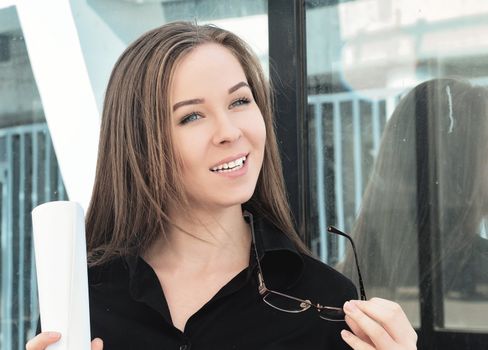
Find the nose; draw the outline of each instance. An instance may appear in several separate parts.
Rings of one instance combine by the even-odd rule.
[[[223,114],[215,119],[215,129],[213,137],[213,144],[220,145],[228,143],[232,143],[240,139],[242,132],[239,126],[236,122],[232,120],[233,117],[226,114]]]

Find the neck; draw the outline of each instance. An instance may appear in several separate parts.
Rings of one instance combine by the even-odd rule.
[[[242,209],[240,205],[231,207],[216,211],[211,211],[199,209],[193,209],[188,212],[174,211],[170,216],[174,225],[170,228],[166,238],[161,237],[149,248],[144,257],[155,269],[162,268],[176,271],[184,269],[207,271],[217,269],[221,270],[225,265],[234,270],[236,265],[248,264],[251,240],[249,228],[242,215]]]

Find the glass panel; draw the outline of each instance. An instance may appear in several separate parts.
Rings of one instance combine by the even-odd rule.
[[[436,327],[488,331],[488,248],[483,219],[488,212],[486,204],[486,141],[488,115],[485,98],[482,104],[484,92],[459,83],[459,79],[475,85],[488,85],[488,2],[481,0],[466,1],[452,0],[447,7],[443,1],[377,0],[338,1],[334,0],[307,0],[307,44],[309,160],[311,242],[313,251],[324,260],[356,280],[352,256],[342,238],[326,235],[326,226],[333,225],[352,234],[356,242],[368,296],[379,296],[396,300],[403,306],[413,324],[420,326],[418,280],[424,277],[426,271],[419,272],[417,234],[426,230],[426,213],[430,213],[432,226],[427,229],[433,236],[432,266],[429,271],[437,276],[435,289],[440,308],[436,309]],[[431,203],[417,197],[417,187],[426,189],[431,198]],[[457,80],[431,82],[419,87],[422,82],[456,75]],[[439,117],[448,125],[442,129]],[[418,138],[425,131],[427,138]]]
[[[1,244],[0,257],[0,343],[2,349],[24,349],[26,340],[34,335],[38,319],[37,296],[32,242],[30,212],[36,205],[47,201],[67,199],[65,190],[47,126],[41,101],[34,78],[22,32],[15,7],[0,8],[0,86],[0,240]]]
[[[433,138],[437,143],[431,147],[435,150],[436,168],[438,185],[440,262],[442,262],[442,286],[444,297],[444,321],[447,328],[478,330],[488,330],[488,253],[488,241],[484,227],[485,219],[488,213],[488,166],[486,161],[488,154],[488,89],[484,87],[475,87],[456,81],[446,80],[433,90],[429,105],[435,105],[435,124],[430,133],[436,134]]]

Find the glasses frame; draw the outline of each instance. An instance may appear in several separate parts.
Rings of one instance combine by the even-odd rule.
[[[299,298],[277,291],[267,288],[264,280],[263,273],[258,254],[256,244],[253,218],[252,214],[246,211],[244,213],[244,217],[250,226],[252,238],[252,245],[256,260],[258,280],[258,291],[265,303],[276,310],[288,313],[300,313],[314,307],[318,312],[321,319],[336,322],[344,322],[345,314],[342,307],[328,306],[313,302],[309,300]],[[358,261],[355,245],[351,237],[333,226],[328,226],[328,232],[332,234],[336,234],[344,237],[348,239],[352,246],[359,280],[360,300],[367,300],[363,281]],[[299,310],[288,310],[280,308],[274,305],[267,300],[266,297],[273,294],[295,301],[299,302],[301,309]],[[325,316],[324,313],[328,311],[336,313],[338,315],[337,319]]]

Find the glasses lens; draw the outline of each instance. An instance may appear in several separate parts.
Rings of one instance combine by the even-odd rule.
[[[319,315],[322,319],[332,321],[344,321],[345,317],[345,314],[343,310],[344,309],[332,307],[323,307],[319,309]]]
[[[310,308],[311,304],[307,302],[296,299],[292,297],[272,293],[268,293],[263,299],[266,303],[272,307],[281,311],[293,313],[297,313],[305,311]]]

